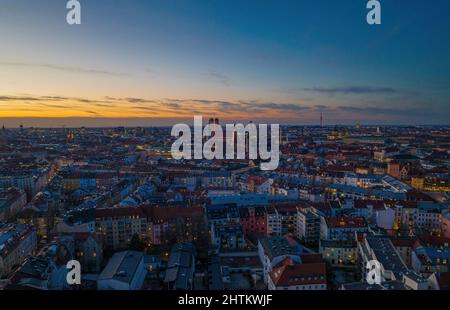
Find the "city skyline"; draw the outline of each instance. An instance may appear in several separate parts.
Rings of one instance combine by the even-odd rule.
[[[449,2],[438,0],[431,6],[417,0],[402,2],[383,2],[383,23],[378,26],[368,26],[365,20],[367,11],[364,2],[295,1],[271,2],[246,1],[240,4],[234,1],[116,1],[114,6],[103,0],[82,2],[82,25],[70,26],[65,23],[66,7],[61,1],[48,0],[35,3],[5,0],[0,11],[0,36],[3,42],[0,52],[0,125],[36,127],[169,126],[184,120],[192,120],[194,115],[212,116],[227,120],[270,120],[281,124],[304,125],[317,125],[323,112],[325,125],[360,123],[370,125],[448,125],[450,96],[450,39]]]
[[[321,305],[363,309],[371,292],[382,295],[371,304],[385,308],[389,296],[398,298],[393,304],[405,304],[401,296],[387,291],[418,291],[407,298],[411,302],[424,291],[450,291],[450,0],[395,0],[113,0],[1,0],[0,5],[0,294],[24,306],[15,291],[30,292],[30,308],[35,308],[40,298],[56,307],[75,306],[66,293],[77,293],[76,304],[96,296],[104,308],[128,299],[121,292],[134,291],[131,300],[154,306],[194,306],[208,308],[243,305],[276,308],[286,302],[313,309]]]

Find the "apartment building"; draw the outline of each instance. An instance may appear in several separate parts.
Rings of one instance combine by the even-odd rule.
[[[297,209],[297,221],[296,234],[297,238],[301,239],[305,244],[318,244],[320,237],[321,218],[314,208],[307,208],[303,209]]]
[[[16,267],[21,265],[27,257],[35,252],[37,245],[37,238],[35,229],[31,226],[19,224],[0,224],[0,278],[7,277]]]

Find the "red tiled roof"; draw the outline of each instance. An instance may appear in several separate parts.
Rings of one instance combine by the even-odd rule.
[[[248,182],[253,182],[257,185],[260,185],[267,181],[268,179],[263,177],[252,175],[248,177]]]
[[[270,207],[275,209],[279,212],[297,212],[297,208],[298,204],[296,203],[274,203],[270,205]]]
[[[64,176],[66,180],[67,179],[110,179],[120,176],[116,173],[108,172],[102,172],[98,173],[94,172],[85,172],[82,171],[78,172],[73,172],[68,174]]]
[[[450,238],[442,237],[428,235],[424,235],[420,237],[420,241],[425,244],[427,245],[436,246],[446,246],[450,245]]]
[[[304,264],[323,263],[323,258],[321,254],[303,254],[305,255],[301,255],[301,259],[303,264]]]
[[[429,172],[434,173],[442,173],[440,174],[449,173],[450,171],[450,170],[445,167],[436,167],[434,168]]]
[[[395,239],[391,239],[392,244],[396,247],[413,247],[416,241],[417,240],[411,239],[397,239],[393,238]]]
[[[343,218],[326,217],[326,222],[329,227],[336,228],[360,228],[367,227],[367,223],[365,219],[361,217],[341,217]]]
[[[376,210],[383,210],[384,208],[384,201],[378,200],[355,200],[354,204],[354,208],[359,209],[367,209],[369,205],[370,206],[374,206],[372,207]]]
[[[327,283],[326,278],[326,263],[299,264],[293,266],[289,260],[284,261],[285,264],[280,267],[273,269],[269,274],[275,286],[282,286],[284,287],[300,285],[319,285]]]
[[[150,217],[154,220],[161,220],[166,221],[182,217],[190,217],[196,215],[203,215],[204,208],[200,207],[169,207],[163,208],[151,207],[148,209]]]
[[[405,208],[417,208],[418,202],[416,201],[400,201],[396,203],[399,206],[401,206]]]
[[[145,217],[145,214],[141,208],[131,207],[120,207],[115,208],[112,208],[96,209],[95,215],[97,219],[102,218],[110,218],[125,217],[136,216],[141,217]]]
[[[158,220],[167,221],[182,217],[190,217],[194,215],[202,215],[204,211],[202,207],[158,207],[147,205],[143,205],[139,207],[124,207],[114,208],[96,209],[96,218],[112,218],[125,217],[136,216],[140,218],[148,218],[152,220]]]
[[[84,232],[73,233],[73,238],[77,241],[86,241],[91,235],[90,233]]]

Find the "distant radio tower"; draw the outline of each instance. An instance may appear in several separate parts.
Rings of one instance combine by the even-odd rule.
[[[321,112],[320,119],[320,126],[323,127],[323,112]]]

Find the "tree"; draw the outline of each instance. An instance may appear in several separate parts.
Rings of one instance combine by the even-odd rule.
[[[131,239],[130,244],[129,246],[131,250],[138,251],[143,251],[145,247],[145,245],[141,240],[138,234],[134,234]]]

